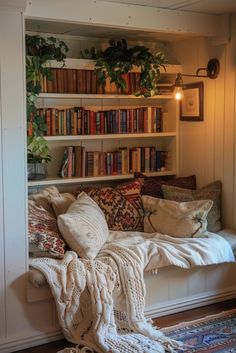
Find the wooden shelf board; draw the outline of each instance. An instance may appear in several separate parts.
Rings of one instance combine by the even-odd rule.
[[[171,94],[164,94],[146,98],[144,97],[138,97],[134,95],[111,94],[79,94],[59,93],[40,93],[38,97],[42,99],[94,99],[98,99],[102,100],[109,99],[133,99],[142,100],[140,99],[147,100],[168,100],[173,99],[173,95]]]
[[[53,178],[53,177],[41,180],[29,181],[28,184],[29,187],[36,186],[57,185],[81,183],[93,182],[108,181],[130,179],[134,178],[133,174],[127,174],[125,175],[117,175],[105,176],[89,177],[79,178],[75,177],[71,178]],[[159,172],[145,173],[145,175],[150,176],[161,176],[176,175],[176,171],[162,171],[164,172]]]
[[[108,134],[88,135],[81,135],[51,136],[44,136],[47,141],[65,141],[90,140],[98,140],[119,139],[125,139],[146,138],[152,138],[159,137],[157,138],[170,137],[174,137],[176,136],[176,132],[163,132],[159,133],[147,133],[119,134]]]

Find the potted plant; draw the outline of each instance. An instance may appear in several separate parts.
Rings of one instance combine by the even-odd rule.
[[[28,179],[31,180],[37,180],[42,179],[47,177],[47,163],[51,160],[51,156],[49,154],[49,149],[47,143],[47,141],[41,136],[30,136],[29,138],[28,136],[27,147],[27,151],[28,173]]]
[[[41,91],[41,87],[42,77],[46,77],[48,80],[52,80],[52,76],[50,68],[45,65],[48,61],[53,60],[60,62],[64,65],[66,54],[68,48],[64,42],[54,37],[45,38],[37,35],[32,36],[30,35],[26,35],[26,71],[27,111],[28,133],[27,147],[28,157],[28,179],[41,179],[47,176],[46,165],[50,160],[49,150],[47,145],[47,141],[42,137],[46,130],[46,124],[44,118],[37,114],[37,108],[36,103],[38,96]]]
[[[125,38],[117,41],[113,40],[109,41],[110,46],[102,52],[96,52],[95,48],[87,49],[81,53],[82,57],[95,59],[95,70],[98,80],[98,84],[105,88],[107,78],[109,78],[111,83],[115,83],[118,92],[124,92],[126,86],[126,82],[124,78],[124,75],[136,68],[140,69],[140,87],[138,91],[133,93],[138,96],[150,97],[157,94],[157,83],[160,76],[160,67],[165,68],[164,64],[167,62],[163,52],[152,54],[148,48],[144,46],[136,46],[128,48]]]

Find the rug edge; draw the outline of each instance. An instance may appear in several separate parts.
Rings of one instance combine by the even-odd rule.
[[[224,315],[225,316],[235,313],[236,313],[236,308],[230,310],[222,311],[216,314],[207,315],[207,316],[197,319],[189,321],[184,321],[174,325],[161,328],[161,331],[165,333],[166,332],[184,327],[187,325],[196,324],[200,323],[206,320],[215,319]]]

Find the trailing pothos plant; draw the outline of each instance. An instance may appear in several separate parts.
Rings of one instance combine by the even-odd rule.
[[[163,52],[159,52],[153,55],[148,48],[144,46],[136,46],[128,48],[125,38],[117,41],[113,40],[109,41],[110,46],[106,49],[98,53],[92,47],[90,50],[86,49],[82,54],[83,57],[95,59],[95,69],[97,76],[98,84],[105,88],[107,78],[109,78],[111,83],[115,83],[118,91],[124,92],[126,86],[126,82],[123,75],[129,72],[135,68],[140,68],[140,89],[134,95],[148,97],[157,94],[157,83],[160,76],[160,67],[165,68],[164,64],[167,62]]]
[[[27,109],[27,117],[28,129],[30,127],[31,133],[28,137],[28,161],[31,162],[33,161],[38,162],[48,162],[50,158],[48,151],[47,143],[43,137],[43,135],[46,130],[46,124],[43,118],[37,114],[36,100],[42,88],[41,86],[44,78],[52,81],[52,74],[50,68],[45,65],[49,60],[55,60],[62,63],[63,67],[68,49],[68,48],[64,42],[53,37],[44,38],[38,35],[26,35],[26,87]]]

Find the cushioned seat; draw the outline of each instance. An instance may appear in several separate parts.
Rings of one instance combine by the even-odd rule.
[[[41,288],[46,286],[47,284],[46,278],[45,277],[39,270],[32,268],[30,268],[29,275],[29,279],[33,285],[34,285]],[[236,259],[236,232],[235,230],[227,229],[223,229],[217,234],[220,234],[230,245],[234,253]]]

